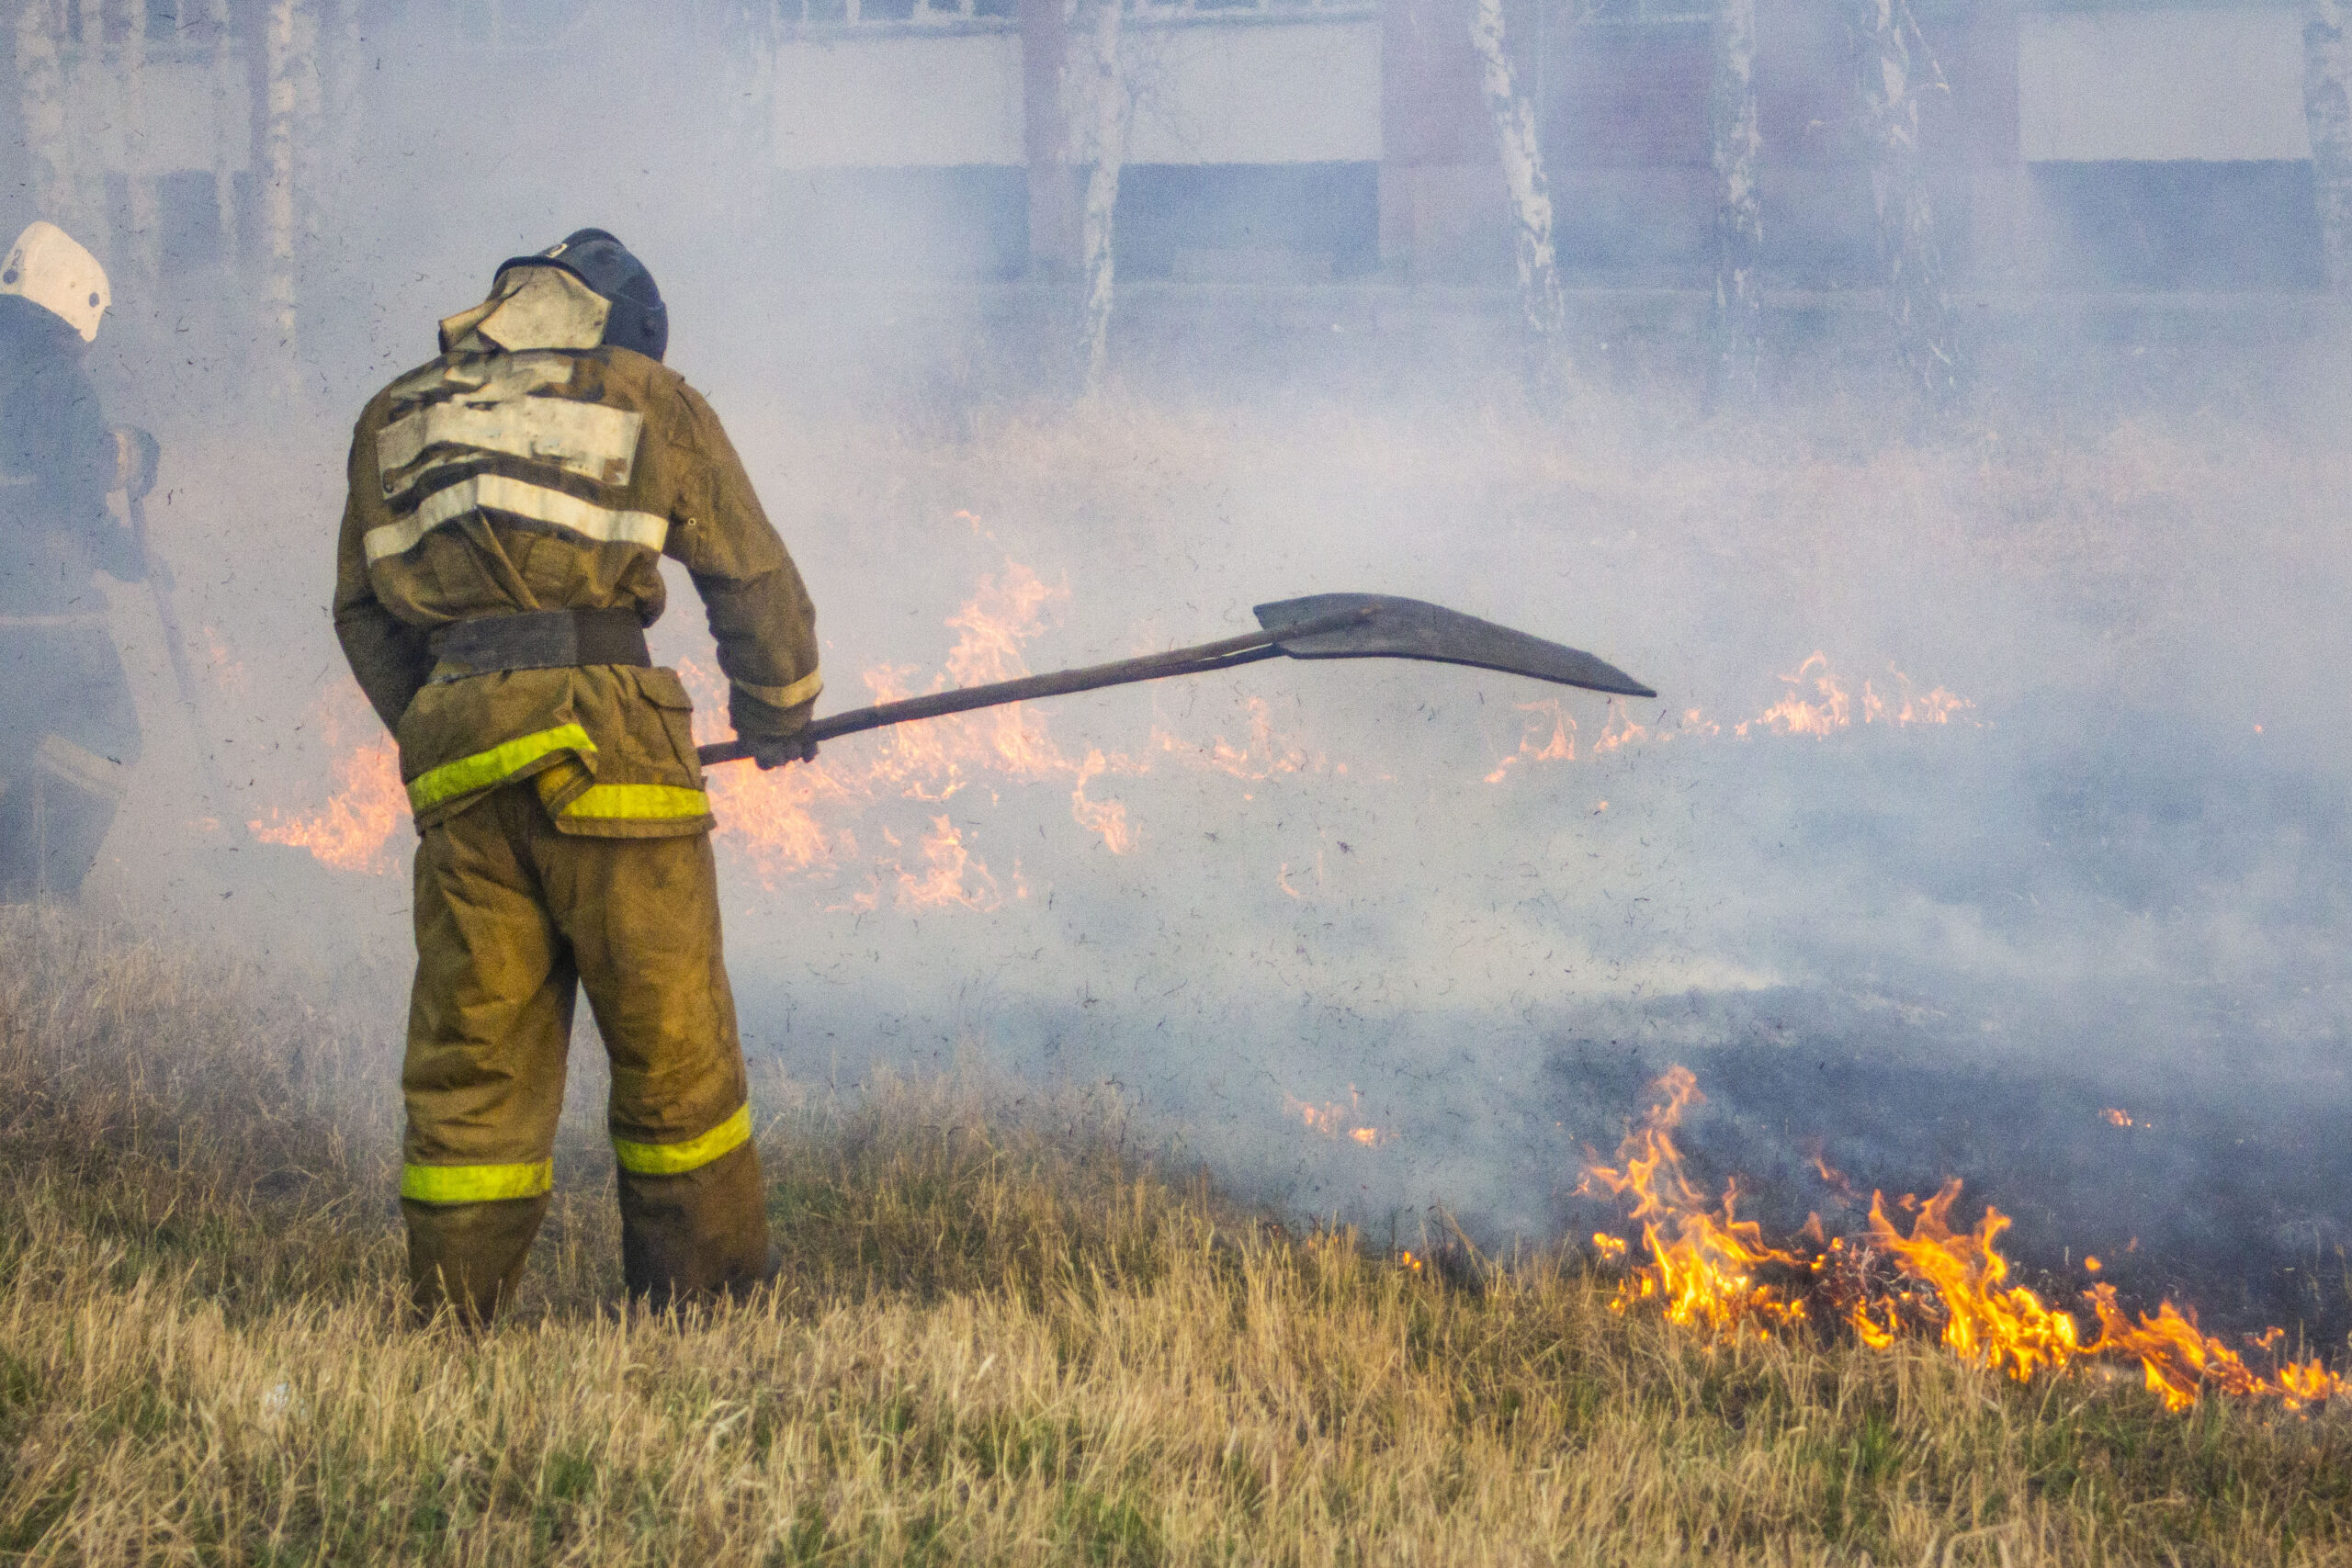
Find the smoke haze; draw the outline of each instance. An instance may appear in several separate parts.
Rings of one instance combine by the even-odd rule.
[[[1663,694],[1626,705],[1452,667],[1293,662],[1052,702],[1027,716],[1061,761],[1024,777],[979,760],[883,788],[884,735],[834,742],[815,776],[730,783],[720,838],[730,955],[749,1048],[820,1084],[981,1060],[1025,1083],[1114,1082],[1184,1156],[1289,1211],[1416,1236],[1442,1211],[1489,1245],[1571,1235],[1601,1213],[1571,1194],[1587,1147],[1609,1148],[1665,1064],[1689,1064],[1712,1102],[1692,1126],[1695,1167],[1747,1179],[1781,1221],[1828,1203],[1807,1140],[1861,1187],[1925,1191],[1954,1173],[2020,1217],[2019,1252],[2042,1268],[2090,1248],[2149,1258],[2125,1283],[2344,1331],[2344,1294],[2312,1295],[2313,1268],[2343,1273],[2347,882],[2344,334],[2306,302],[2267,296],[2196,309],[2011,299],[1977,320],[1979,404],[1931,431],[1894,395],[1871,306],[1776,313],[1760,420],[1699,417],[1695,308],[1575,293],[1578,384],[1556,409],[1529,400],[1497,312],[1451,296],[1400,301],[1377,282],[1306,289],[1132,285],[1122,299],[1116,388],[1074,406],[1051,379],[1063,303],[1049,291],[850,279],[806,265],[724,151],[741,137],[707,42],[590,32],[560,51],[457,62],[389,23],[363,50],[381,66],[320,233],[300,253],[301,340],[293,378],[182,302],[121,298],[102,368],[110,417],[153,427],[167,453],[152,511],[210,680],[200,730],[180,708],[141,588],[109,587],[148,730],[148,758],[91,890],[141,925],[256,953],[379,1019],[389,1073],[406,980],[406,822],[355,870],[244,833],[322,818],[379,731],[345,675],[325,614],[347,423],[378,385],[432,353],[435,321],[478,299],[497,261],[596,223],[639,251],[671,302],[673,365],[712,398],[812,588],[834,710],[868,701],[867,671],[922,690],[971,633],[949,622],[1038,585],[1017,657],[1040,671],[1235,634],[1261,601],[1349,589],[1422,597],[1600,653]],[[749,838],[756,802],[801,791],[823,840],[812,859]],[[656,657],[713,667],[691,588],[679,579]],[[866,251],[917,248],[933,219],[877,206]]]

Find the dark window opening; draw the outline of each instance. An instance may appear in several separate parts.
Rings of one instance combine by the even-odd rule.
[[[216,180],[209,172],[184,172],[163,175],[156,181],[163,267],[167,274],[180,274],[220,264],[225,257],[225,238]]]
[[[1367,162],[1305,164],[1131,165],[1122,171],[1114,232],[1119,267],[1132,276],[1216,282],[1310,282],[1369,273],[1378,266],[1379,201],[1378,165]]]
[[[2053,163],[2032,165],[2032,176],[2048,227],[2052,281],[2065,287],[2156,289],[2297,288],[2317,287],[2322,280],[2321,241],[2308,162]]]

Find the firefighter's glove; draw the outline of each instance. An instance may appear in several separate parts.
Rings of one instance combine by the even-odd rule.
[[[132,500],[143,499],[154,488],[160,458],[160,446],[155,437],[144,430],[134,427],[114,427],[109,433],[114,446],[115,469],[109,488],[125,492]]]
[[[762,771],[771,770],[795,761],[812,762],[818,754],[818,742],[803,734],[786,738],[755,738],[751,740],[753,760]]]

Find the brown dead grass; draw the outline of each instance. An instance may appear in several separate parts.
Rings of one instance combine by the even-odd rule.
[[[619,1309],[605,1156],[578,1120],[565,1133],[557,1210],[523,1312],[486,1338],[401,1331],[389,1051],[209,963],[56,911],[0,915],[0,1554],[16,1562],[871,1562],[2311,1563],[2352,1562],[2352,1427],[2344,1412],[2301,1418],[2211,1404],[2176,1418],[2133,1385],[2083,1376],[2016,1386],[1921,1348],[1890,1355],[1772,1343],[1718,1348],[1610,1312],[1597,1285],[1554,1257],[1447,1280],[1372,1255],[1347,1235],[1295,1235],[1152,1169],[1108,1107],[1068,1100],[1041,1113],[966,1081],[897,1086],[854,1106],[800,1104],[763,1133],[788,1285],[752,1307],[665,1321]],[[762,1109],[793,1105],[788,1085],[768,1083]]]

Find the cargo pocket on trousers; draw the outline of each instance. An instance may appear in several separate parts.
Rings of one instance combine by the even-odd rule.
[[[666,667],[639,670],[637,674],[640,694],[657,712],[672,752],[696,787],[701,787],[702,774],[692,730],[693,702],[677,675]]]

